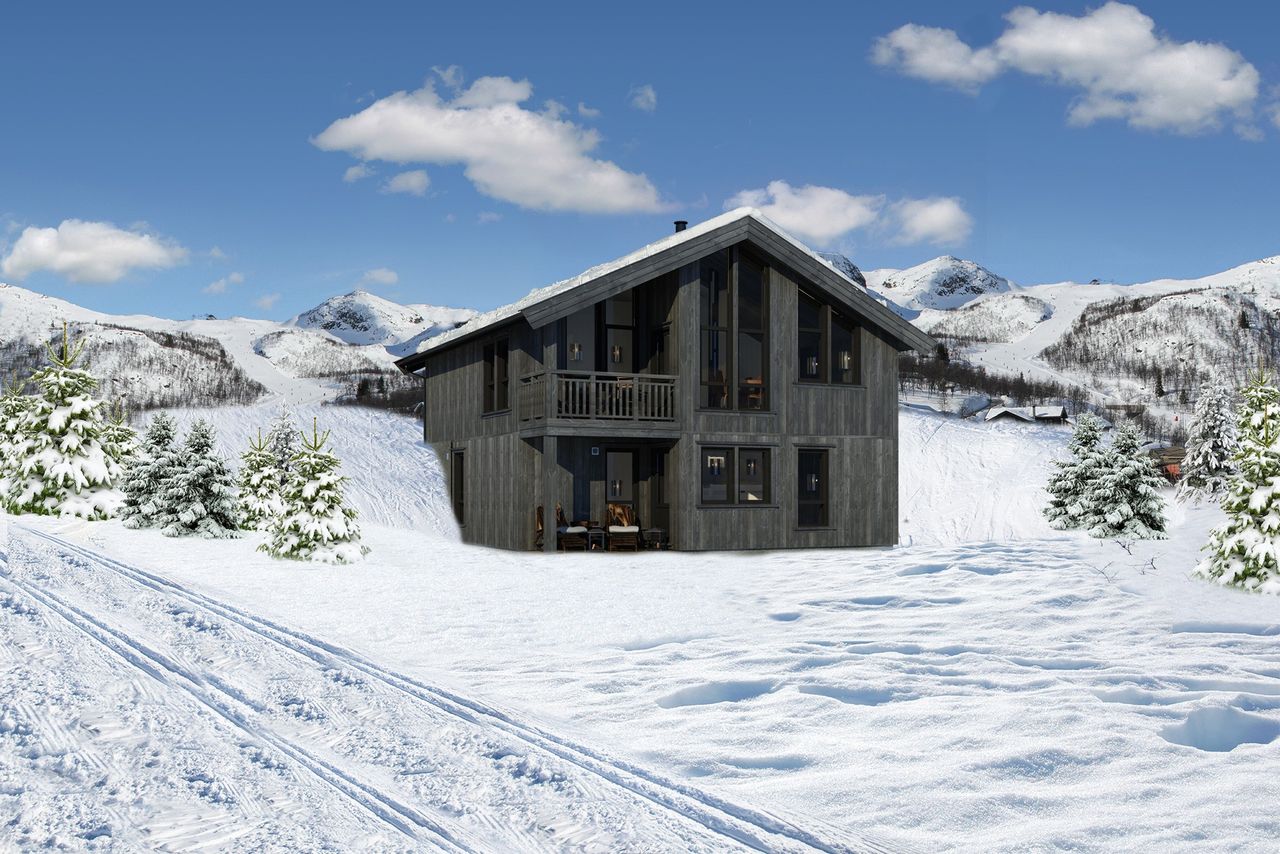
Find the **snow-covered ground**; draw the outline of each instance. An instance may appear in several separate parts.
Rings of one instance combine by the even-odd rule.
[[[1187,577],[1217,510],[1171,507],[1173,538],[1162,543],[1108,544],[1050,531],[1038,518],[1045,467],[1065,444],[1065,432],[902,413],[902,548],[732,554],[548,555],[495,552],[457,544],[434,465],[412,422],[362,410],[315,408],[345,463],[373,551],[362,565],[338,568],[273,561],[254,551],[258,539],[192,543],[104,524],[9,518],[0,593],[0,844],[250,849],[723,850],[744,846],[772,850],[1273,850],[1280,826],[1280,698],[1280,600],[1228,590]],[[274,413],[260,407],[213,412],[230,447]]]

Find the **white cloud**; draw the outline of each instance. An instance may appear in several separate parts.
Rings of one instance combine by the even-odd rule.
[[[908,76],[951,85],[967,91],[976,91],[980,85],[997,76],[1001,70],[1000,62],[990,47],[975,51],[961,41],[955,31],[912,24],[908,24],[876,40],[872,50],[872,61],[879,65],[895,67]]]
[[[343,181],[349,183],[355,182],[372,175],[375,172],[369,168],[367,164],[361,163],[348,167],[345,171],[343,177]]]
[[[229,256],[220,247],[215,245],[213,248],[208,251],[209,257],[214,260],[226,260]]]
[[[633,87],[629,94],[629,102],[632,107],[647,112],[652,112],[656,110],[657,104],[657,98],[656,91],[652,85],[648,84]]]
[[[922,199],[905,199],[891,204],[889,212],[891,222],[896,232],[893,241],[902,244],[928,243],[943,246],[963,243],[972,231],[973,219],[964,209],[960,200],[953,197],[934,197]]]
[[[577,107],[578,114],[584,118],[598,118],[601,114],[601,110],[587,106],[584,102],[579,101]]]
[[[362,275],[357,284],[361,286],[370,284],[383,285],[393,285],[397,283],[399,279],[398,275],[395,271],[385,267],[379,267],[367,271]]]
[[[202,289],[202,292],[206,294],[222,294],[226,292],[229,286],[242,284],[245,280],[244,274],[237,272],[233,272],[211,283]]]
[[[1270,117],[1273,123],[1277,128],[1280,128],[1280,103],[1270,105],[1269,110]]]
[[[1257,131],[1250,120],[1259,94],[1260,74],[1243,56],[1221,44],[1177,41],[1156,32],[1154,21],[1135,7],[1111,1],[1078,17],[1018,6],[1006,15],[1007,28],[991,45],[975,50],[961,41],[954,31],[908,24],[875,41],[870,59],[910,76],[973,91],[1005,70],[1021,71],[1080,91],[1068,110],[1068,122],[1083,126],[1102,119],[1122,119],[1134,127],[1190,134],[1217,129],[1229,122],[1246,138]]]
[[[429,178],[425,170],[412,170],[396,174],[382,185],[382,193],[404,193],[419,196],[424,196],[429,185]]]
[[[485,211],[478,214],[477,221],[480,224],[488,224],[500,221],[503,217],[500,213],[488,211]]]
[[[278,293],[268,293],[260,296],[254,300],[254,305],[264,311],[269,311],[276,305],[282,295]]]
[[[727,210],[741,206],[755,207],[784,229],[819,247],[831,247],[839,239],[859,229],[887,235],[891,242],[903,244],[928,243],[946,245],[963,242],[971,231],[973,223],[959,199],[944,197],[888,201],[883,195],[855,195],[837,188],[809,185],[794,188],[785,181],[775,180],[762,189],[744,190],[727,199],[723,207]]]
[[[462,164],[467,177],[485,195],[532,209],[600,213],[652,212],[664,209],[656,189],[643,174],[628,173],[614,163],[589,156],[600,142],[599,133],[554,116],[521,107],[533,91],[528,82],[501,78],[480,78],[451,102],[443,100],[430,83],[414,92],[397,92],[379,100],[359,112],[334,122],[312,141],[323,150],[348,152],[364,161],[382,160],[394,163]]]
[[[774,180],[765,189],[743,190],[726,201],[725,210],[744,205],[759,208],[765,215],[786,230],[821,245],[827,245],[833,240],[856,229],[863,228],[876,222],[885,200],[883,196],[873,195],[856,196],[835,188],[807,185],[795,189],[785,181]]]
[[[26,227],[0,265],[0,270],[5,276],[20,280],[35,272],[43,270],[61,275],[73,282],[108,283],[118,281],[133,269],[154,269],[171,267],[185,260],[189,251],[173,241],[135,229],[131,230],[120,229],[109,223],[67,219],[54,228]]]

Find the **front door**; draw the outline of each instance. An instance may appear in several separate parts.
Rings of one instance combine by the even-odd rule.
[[[611,450],[606,451],[606,499],[608,503],[629,505],[634,511],[636,503],[635,470],[635,452],[631,450]]]

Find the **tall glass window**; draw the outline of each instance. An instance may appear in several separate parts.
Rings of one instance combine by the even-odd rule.
[[[797,493],[798,505],[797,526],[803,528],[825,527],[829,524],[828,509],[829,481],[828,474],[828,452],[824,450],[803,449],[798,451],[797,469],[798,479]]]
[[[745,410],[761,410],[767,408],[767,289],[764,267],[740,253],[737,266],[737,287],[736,291],[738,316],[737,346],[738,408]]]
[[[708,408],[726,409],[732,406],[729,383],[731,311],[730,291],[728,277],[727,251],[720,251],[702,260],[700,273],[701,317],[701,405]]]
[[[631,373],[634,369],[634,335],[635,317],[632,290],[605,300],[605,370],[614,373]]]
[[[484,364],[484,389],[483,412],[488,413],[504,411],[509,409],[509,339],[503,338],[484,346],[483,350]]]
[[[822,304],[802,291],[799,293],[798,316],[798,379],[803,382],[824,382],[823,369],[823,355]]]
[[[838,384],[855,384],[859,382],[859,362],[858,341],[855,326],[845,318],[832,311],[830,345],[831,382]]]

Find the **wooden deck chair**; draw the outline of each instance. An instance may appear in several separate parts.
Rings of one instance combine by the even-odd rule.
[[[562,506],[557,503],[556,512],[557,536],[557,546],[560,551],[587,551],[588,542],[587,537],[588,528],[581,526],[571,526],[566,518]]]
[[[640,528],[636,519],[634,509],[631,505],[610,503],[607,505],[608,515],[608,549],[612,551],[628,550],[639,551]]]

